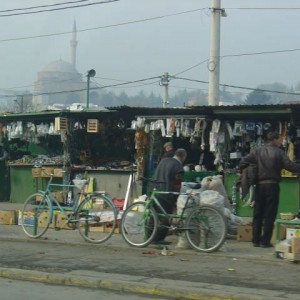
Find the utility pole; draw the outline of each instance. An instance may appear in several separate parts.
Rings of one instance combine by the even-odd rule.
[[[159,84],[164,87],[164,91],[163,104],[163,108],[167,108],[169,103],[168,87],[169,85],[169,76],[168,72],[165,72],[162,76]]]
[[[20,97],[20,101],[17,100],[19,99],[13,100],[16,102],[20,109],[20,112],[23,113],[24,111],[24,98],[23,100],[24,96],[22,94]]]
[[[220,20],[221,16],[227,17],[225,10],[221,8],[221,0],[212,0],[211,17],[211,21],[210,44],[210,57],[208,65],[209,73],[209,84],[208,101],[208,105],[219,105],[219,88],[220,66]]]

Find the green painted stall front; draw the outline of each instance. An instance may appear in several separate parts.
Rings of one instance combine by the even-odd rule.
[[[300,205],[299,204],[300,200],[299,199],[300,192],[299,177],[283,177],[280,183],[280,195],[278,212],[277,217],[279,218],[281,212],[287,212],[298,213]],[[251,207],[245,205],[245,203],[240,199],[240,195],[238,190],[237,192],[236,197],[236,215],[243,217],[252,217],[253,211]],[[238,176],[234,173],[225,173],[224,182],[227,193],[230,200],[232,199],[233,192],[234,190],[233,186]]]

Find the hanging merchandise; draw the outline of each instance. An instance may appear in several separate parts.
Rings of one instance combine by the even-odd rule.
[[[200,147],[203,151],[205,147],[204,135],[205,129],[207,125],[206,122],[206,120],[202,119],[196,119],[196,120],[193,132],[192,132],[190,140],[190,143],[194,143],[196,142],[196,138],[201,138],[201,145]]]
[[[138,128],[144,128],[145,124],[145,118],[141,117],[137,117],[136,126]]]
[[[216,119],[214,120],[213,120],[211,132],[218,133],[220,129],[221,121],[217,119]]]
[[[255,129],[255,122],[253,121],[247,121],[246,124],[245,128],[247,132],[248,131],[254,131]]]
[[[17,139],[18,138],[23,136],[23,132],[22,121],[17,121],[17,123],[15,129],[14,135]]]
[[[287,146],[287,139],[288,123],[286,122],[285,121],[282,127],[281,132],[282,145],[285,149]]]
[[[227,131],[229,135],[230,140],[233,140],[234,138],[233,131],[231,126],[229,122],[227,121],[225,122],[227,130]]]
[[[263,123],[261,122],[257,122],[256,125],[256,134],[260,136],[264,135],[263,134]]]
[[[175,127],[176,121],[176,119],[174,118],[168,118],[167,121],[166,136],[167,137],[172,137],[174,134],[176,130],[176,125]]]
[[[184,120],[181,124],[181,132],[183,137],[190,137],[191,135],[191,131],[190,120]]]
[[[288,144],[287,154],[288,158],[292,161],[295,161],[295,151],[294,151],[295,149],[294,144],[290,141]]]
[[[36,126],[37,130],[37,134],[41,136],[43,136],[47,134],[48,134],[49,130],[49,125],[47,124],[42,123]]]
[[[243,121],[235,121],[234,125],[233,134],[235,136],[242,136],[243,134],[244,132],[245,134],[245,122]]]
[[[176,120],[175,124],[176,128],[176,137],[180,137],[180,136],[181,121],[180,120]]]
[[[216,132],[212,132],[212,130],[209,135],[209,142],[210,148],[210,152],[215,152],[216,150],[218,135]]]
[[[163,120],[159,120],[159,124],[161,131],[162,136],[165,137],[166,135],[166,130],[165,125]]]
[[[147,145],[148,139],[147,141],[147,136],[144,130],[143,130],[140,129],[135,132],[135,147],[137,155],[137,172],[138,178],[142,176],[143,176],[144,172],[145,164],[144,158],[145,146]]]

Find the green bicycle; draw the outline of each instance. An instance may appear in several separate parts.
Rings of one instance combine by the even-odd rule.
[[[219,210],[212,206],[199,204],[191,189],[201,187],[193,183],[186,183],[191,191],[184,193],[158,191],[157,186],[162,183],[152,179],[142,178],[142,180],[150,182],[156,186],[147,198],[145,202],[141,201],[132,203],[125,211],[122,216],[121,223],[121,233],[123,238],[130,246],[139,247],[146,247],[153,241],[159,227],[161,228],[166,227],[176,233],[184,233],[190,246],[196,250],[202,252],[210,252],[217,251],[223,244],[226,238],[227,232],[227,223],[223,215]],[[158,194],[172,194],[177,196],[184,195],[187,199],[181,214],[167,214],[159,202],[156,196]],[[159,222],[164,219],[172,220],[165,226],[165,222]]]
[[[72,229],[77,229],[82,237],[88,242],[93,243],[102,243],[109,239],[113,234],[117,224],[117,218],[118,212],[109,195],[104,192],[83,193],[83,189],[88,180],[73,180],[73,184],[63,184],[53,183],[54,174],[49,174],[50,178],[45,189],[31,195],[26,199],[21,214],[21,225],[26,235],[32,238],[39,238],[48,230],[51,224],[55,223],[55,217],[57,213],[61,213],[64,223]],[[65,206],[53,197],[52,191],[57,188],[70,189],[77,192],[73,200],[73,204],[69,206]],[[51,226],[51,229],[56,230],[55,226]],[[109,230],[105,227],[109,224]]]

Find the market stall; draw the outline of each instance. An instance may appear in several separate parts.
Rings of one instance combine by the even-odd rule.
[[[77,176],[93,178],[93,190],[105,190],[115,198],[124,198],[128,192],[128,182],[135,171],[132,159],[133,155],[130,143],[132,132],[126,130],[125,119],[120,118],[120,115],[108,110],[100,111],[84,111],[79,112],[65,111],[58,111],[0,116],[0,122],[2,126],[2,140],[7,143],[10,155],[7,160],[8,172],[10,180],[10,190],[9,201],[22,204],[28,195],[43,187],[49,178],[49,174],[56,170],[68,171],[62,175],[57,174],[57,181],[69,181]],[[48,175],[38,171],[37,164],[48,169]]]
[[[234,211],[238,216],[252,216],[251,198],[241,200],[239,189],[237,185],[238,177],[237,167],[241,157],[249,152],[251,148],[261,146],[268,131],[273,130],[279,131],[283,139],[283,148],[291,160],[300,162],[300,121],[298,117],[299,105],[259,105],[254,106],[204,107],[197,107],[186,109],[169,109],[161,113],[152,109],[144,109],[143,113],[137,114],[131,124],[131,128],[135,131],[135,144],[137,159],[137,173],[144,176],[151,176],[161,157],[163,145],[166,141],[171,141],[176,148],[185,148],[188,153],[184,177],[185,181],[200,181],[203,177],[221,173],[224,177],[224,183]],[[292,174],[283,170],[280,196],[279,213],[283,211],[292,211],[297,212],[299,208],[299,180],[297,174]]]

